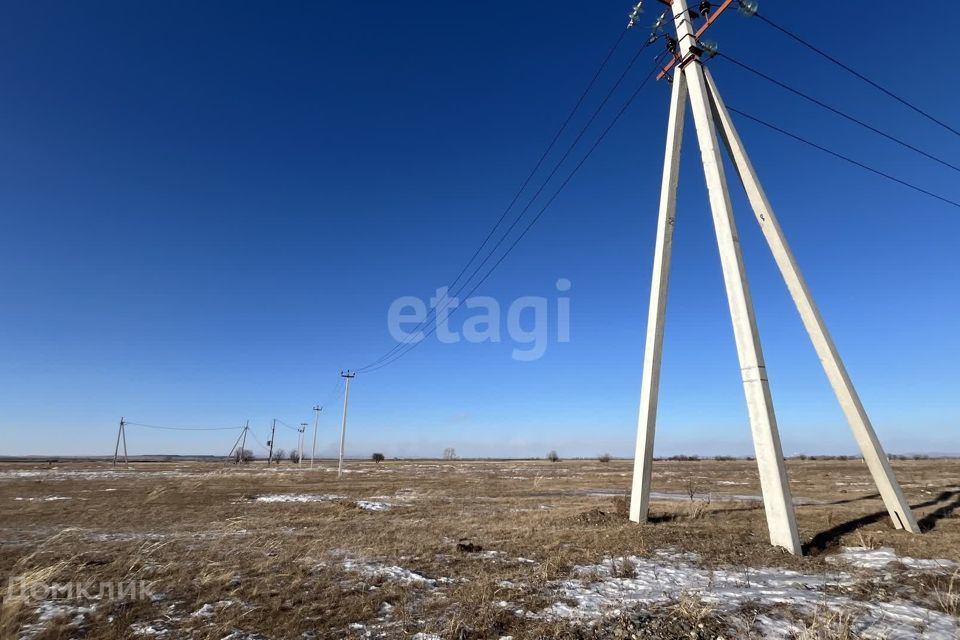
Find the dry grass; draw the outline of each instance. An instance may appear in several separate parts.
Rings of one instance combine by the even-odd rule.
[[[796,559],[768,545],[762,504],[743,497],[760,495],[754,463],[743,461],[663,461],[655,465],[655,491],[677,494],[678,500],[653,500],[652,524],[640,526],[628,522],[626,499],[631,463],[617,460],[544,462],[352,462],[342,482],[332,472],[288,465],[277,472],[255,464],[240,468],[206,463],[145,463],[112,475],[106,465],[65,463],[46,473],[18,478],[10,474],[26,465],[0,465],[0,577],[40,584],[148,581],[157,595],[155,599],[101,599],[80,619],[69,612],[33,630],[34,638],[127,638],[133,625],[149,623],[172,632],[166,637],[223,638],[238,630],[268,638],[361,636],[351,625],[362,624],[388,637],[406,637],[421,630],[449,638],[591,636],[614,627],[583,625],[531,616],[557,601],[550,585],[569,578],[574,565],[592,565],[606,558],[645,557],[663,547],[699,554],[706,564],[718,566],[776,566],[808,572],[830,571],[823,557],[842,545],[895,548],[900,554],[921,558],[960,558],[960,525],[955,508],[960,497],[960,464],[956,461],[898,461],[893,464],[928,533],[917,537],[892,529],[860,461],[790,461],[794,495],[818,501],[797,507],[798,525],[811,554]],[[698,634],[721,633],[729,626],[724,613],[693,598],[681,598],[623,618],[622,626],[667,636],[672,628]],[[903,583],[942,611],[957,616],[958,576],[903,577]],[[7,592],[3,599],[0,638],[12,637],[37,620],[37,602]],[[808,638],[844,637],[844,618],[826,610],[804,622]],[[314,502],[258,502],[255,497],[276,494],[330,496]],[[614,576],[630,577],[635,569],[629,559],[614,563]],[[391,504],[389,511],[371,511],[358,508],[358,499]],[[391,567],[416,573],[415,579],[397,579]],[[83,476],[79,471],[109,472]]]

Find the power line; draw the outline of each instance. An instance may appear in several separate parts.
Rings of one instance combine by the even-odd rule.
[[[331,403],[335,400],[339,398],[344,379],[342,377],[338,377],[335,383],[332,387],[322,403],[320,403],[321,408]]]
[[[535,216],[509,246],[506,250],[487,272],[479,282],[467,293],[466,297],[470,297],[490,276],[519,243],[549,208],[605,137],[626,111],[640,92],[653,77],[660,67],[660,57],[658,57],[653,70],[643,81],[623,105],[616,115],[589,149]],[[367,372],[372,372],[389,365],[401,358],[437,330],[436,323],[424,336],[424,339],[411,344],[407,350],[394,356],[389,360],[367,370]]]
[[[127,421],[123,421],[126,425],[135,426],[152,429],[182,431],[222,431],[243,429],[243,426],[229,427],[177,427],[153,425]]]
[[[277,423],[278,423],[282,426],[296,432],[299,432],[299,429],[290,425],[279,419],[276,419]]]
[[[927,152],[903,140],[885,132],[861,120],[823,102],[754,68],[723,53],[718,53],[717,56],[726,59],[735,65],[760,77],[822,108],[842,117],[883,137],[917,153],[942,165],[960,173],[960,167]]]
[[[581,94],[566,118],[533,168],[523,182],[510,203],[474,253],[461,270],[450,286],[451,290],[457,284],[470,265],[476,258],[493,235],[508,213],[516,203],[558,141],[591,90],[612,56],[619,47],[628,30],[624,29],[620,33],[615,42],[595,72],[585,89]]]
[[[454,298],[456,299],[494,255],[517,225],[530,209],[582,139],[634,66],[639,57],[655,40],[651,39],[644,43],[633,56],[624,70],[585,123],[569,146],[535,193],[509,226],[503,233],[487,254],[455,292],[447,295],[441,306],[435,308],[409,334],[407,338],[396,345],[389,352],[372,363],[357,370],[362,373],[382,368],[381,363],[397,361],[393,356],[399,353],[401,358],[424,340],[412,341],[413,337],[432,322],[434,327],[424,338],[436,331],[436,324],[439,314],[448,308]],[[661,55],[657,57],[655,67],[659,65]],[[489,273],[481,281],[489,277]]]
[[[873,173],[880,176],[945,203],[960,208],[960,202],[955,201],[939,195],[862,163],[849,157],[820,145],[763,120],[727,105],[728,110],[800,142]]]
[[[249,434],[253,439],[264,451],[268,451],[268,447],[261,442],[256,436],[252,429],[247,431]]]
[[[755,14],[760,20],[791,38],[841,68],[912,110],[956,135],[960,137],[960,131],[949,125],[917,106],[862,74],[834,57],[805,40],[798,35],[777,24],[760,14]]]
[[[435,321],[437,314],[446,309],[451,299],[456,297],[485,264],[533,203],[573,149],[604,106],[632,68],[640,55],[654,40],[649,40],[637,51],[594,113],[569,147],[561,160],[542,184],[534,196],[485,257],[453,294],[445,299],[442,307],[433,309],[413,330],[405,340],[399,342],[377,359],[357,369],[358,373],[371,369],[411,343],[411,336],[415,335],[432,321]],[[490,240],[521,196],[569,124],[622,40],[626,32],[624,30],[600,65],[586,88],[538,161],[534,168],[523,182],[510,204],[504,211],[478,248],[464,266],[448,290],[454,288]]]

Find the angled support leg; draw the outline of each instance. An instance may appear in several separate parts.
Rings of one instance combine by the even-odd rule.
[[[125,423],[121,427],[122,440],[123,448],[124,461],[125,465],[129,466],[129,463],[127,451],[127,445],[125,433]]]
[[[895,527],[916,533],[920,532],[917,522],[896,479],[892,469],[804,278],[801,274],[781,228],[725,106],[710,73],[705,71],[713,110],[723,139],[742,182],[759,223],[832,387],[836,395]]]
[[[709,93],[702,64],[696,61],[684,67],[700,147],[734,332],[753,437],[771,543],[798,555],[802,554],[785,465],[754,312],[720,152],[718,146]]]
[[[121,437],[123,430],[123,417],[118,426],[118,430],[113,461],[113,466],[116,468],[119,451],[121,441]]]
[[[680,157],[687,97],[686,82],[682,74],[677,74],[673,87],[669,115],[657,230],[642,376],[641,395],[630,507],[630,519],[635,522],[645,521],[648,515],[652,473],[652,464],[667,296],[675,216]]]

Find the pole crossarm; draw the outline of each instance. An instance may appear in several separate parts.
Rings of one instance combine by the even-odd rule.
[[[722,4],[710,12],[704,24],[697,29],[692,35],[695,43],[699,43],[700,38],[715,23],[728,7],[732,4],[734,0],[725,0]],[[681,58],[677,54],[670,60],[656,76],[657,80],[660,80],[667,76],[679,60],[681,69],[694,60],[699,58],[702,52],[699,48],[695,46],[693,51]],[[675,8],[678,2],[671,0],[660,0],[662,3]],[[684,11],[678,12],[678,16],[688,12],[685,6]],[[681,19],[687,19],[686,15]]]

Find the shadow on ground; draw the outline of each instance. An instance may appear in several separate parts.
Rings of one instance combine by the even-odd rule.
[[[842,537],[865,526],[879,522],[889,517],[888,511],[884,510],[847,521],[818,534],[802,547],[805,555],[818,555],[837,545]],[[945,502],[946,504],[918,520],[918,524],[923,533],[934,529],[939,521],[948,517],[960,507],[960,490],[950,490],[942,492],[932,499],[922,503],[910,505],[915,510],[933,506]]]

